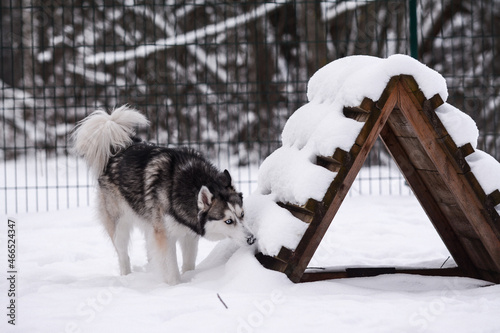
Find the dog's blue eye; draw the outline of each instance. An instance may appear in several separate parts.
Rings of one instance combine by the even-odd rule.
[[[244,216],[244,211],[243,213],[242,211],[240,219],[241,218],[245,217]]]
[[[224,222],[228,225],[229,225],[234,223],[232,219],[229,219]]]

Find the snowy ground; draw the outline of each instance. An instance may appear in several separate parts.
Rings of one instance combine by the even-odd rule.
[[[230,247],[202,241],[199,260],[204,261],[196,270],[183,276],[183,283],[176,286],[167,286],[147,267],[143,239],[139,233],[134,234],[132,252],[133,274],[120,278],[114,250],[95,218],[91,208],[77,208],[57,212],[20,214],[13,216],[17,223],[17,264],[18,268],[16,326],[7,324],[6,310],[8,285],[5,277],[0,280],[1,302],[4,314],[0,327],[1,332],[294,332],[335,331],[368,332],[500,332],[500,286],[473,279],[392,275],[299,284],[293,284],[283,274],[263,269],[248,250],[226,251]],[[347,198],[311,264],[315,266],[370,265],[403,265],[439,267],[449,255],[415,199],[410,196],[352,196]],[[0,238],[4,277],[7,270],[6,245],[6,222],[1,225]]]
[[[118,276],[118,266],[113,247],[97,221],[91,208],[60,209],[91,203],[92,193],[86,168],[73,158],[50,159],[38,158],[4,163],[0,170],[5,185],[0,193],[0,201],[16,223],[16,285],[9,282],[7,250],[8,220],[4,214],[0,228],[1,260],[6,275],[0,279],[1,302],[4,313],[0,331],[17,332],[301,332],[328,331],[369,332],[500,332],[500,286],[468,278],[395,275],[295,284],[280,273],[264,269],[255,258],[251,249],[238,249],[228,241],[215,244],[202,240],[197,269],[184,275],[180,285],[168,286],[148,267],[142,237],[138,232],[133,235],[132,259],[133,273],[124,277]],[[310,103],[292,116],[283,135],[284,144],[267,165],[263,162],[259,175],[261,202],[287,201],[298,203],[324,194],[314,182],[320,173],[326,174],[321,184],[327,188],[333,176],[311,163],[311,157],[318,155],[330,156],[337,146],[349,150],[361,125],[344,117],[342,107],[359,105],[365,96],[377,101],[385,86],[384,82],[374,86],[371,79],[404,73],[413,75],[428,98],[439,92],[445,101],[447,94],[444,78],[407,57],[395,56],[387,60],[364,57],[350,58],[327,66],[311,79],[308,92]],[[453,261],[414,197],[409,195],[362,196],[367,184],[371,193],[388,194],[410,192],[402,180],[390,170],[363,169],[311,263],[311,267],[345,266],[452,267]],[[456,142],[477,142],[477,129],[473,121],[448,105],[442,112],[442,120]],[[478,151],[467,160],[487,194],[498,187],[498,162]],[[254,190],[255,170],[239,171],[234,178],[246,195]],[[260,212],[259,226],[270,226],[278,220],[258,204],[254,212]],[[16,303],[16,326],[8,325],[8,305],[14,299]],[[386,179],[386,184],[365,181],[373,172]],[[348,73],[358,71],[345,82],[337,67]],[[383,64],[367,70],[359,70],[361,65]],[[311,180],[295,186],[298,178]],[[290,232],[290,223],[287,228],[278,228],[283,232]],[[49,213],[33,211],[54,210]]]

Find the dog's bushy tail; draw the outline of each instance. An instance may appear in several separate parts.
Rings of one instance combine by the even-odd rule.
[[[145,116],[127,105],[124,105],[114,110],[110,115],[105,110],[97,110],[81,121],[77,126],[73,134],[73,139],[75,152],[84,158],[89,167],[94,173],[97,178],[101,175],[105,168],[111,155],[118,149],[127,147],[133,142],[132,138],[136,126],[144,126],[150,124]]]

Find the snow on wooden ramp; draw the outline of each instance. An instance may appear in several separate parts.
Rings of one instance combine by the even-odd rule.
[[[446,84],[441,75],[409,57],[398,55],[383,59],[368,57],[352,57],[333,62],[316,73],[309,82],[308,95],[310,102],[296,112],[286,124],[283,134],[283,145],[264,162],[259,173],[259,189],[247,201],[253,212],[260,205],[259,215],[253,218],[258,238],[260,233],[258,259],[265,267],[283,272],[294,282],[398,272],[422,274],[467,276],[500,283],[500,164],[489,155],[476,149],[478,130],[471,118],[452,106],[443,102],[447,97]],[[307,266],[339,208],[355,178],[378,137],[382,140],[459,267],[442,269],[415,269],[377,268],[347,269],[343,271],[306,271]]]

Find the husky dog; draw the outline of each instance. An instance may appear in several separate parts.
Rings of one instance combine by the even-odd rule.
[[[179,240],[183,260],[182,272],[194,269],[198,248],[198,240],[201,235],[210,240],[218,240],[228,237],[243,245],[252,245],[256,239],[244,222],[242,195],[234,189],[229,171],[220,172],[197,152],[189,149],[171,149],[144,142],[134,136],[134,127],[148,125],[148,120],[140,113],[126,105],[116,109],[110,114],[102,110],[97,110],[78,124],[73,135],[75,151],[84,158],[97,179],[99,216],[115,247],[118,257],[121,274],[125,275],[131,272],[128,250],[130,232],[133,225],[139,225],[145,232],[148,260],[152,261],[161,268],[165,282],[172,285],[180,282],[180,276],[176,253],[176,244]]]

